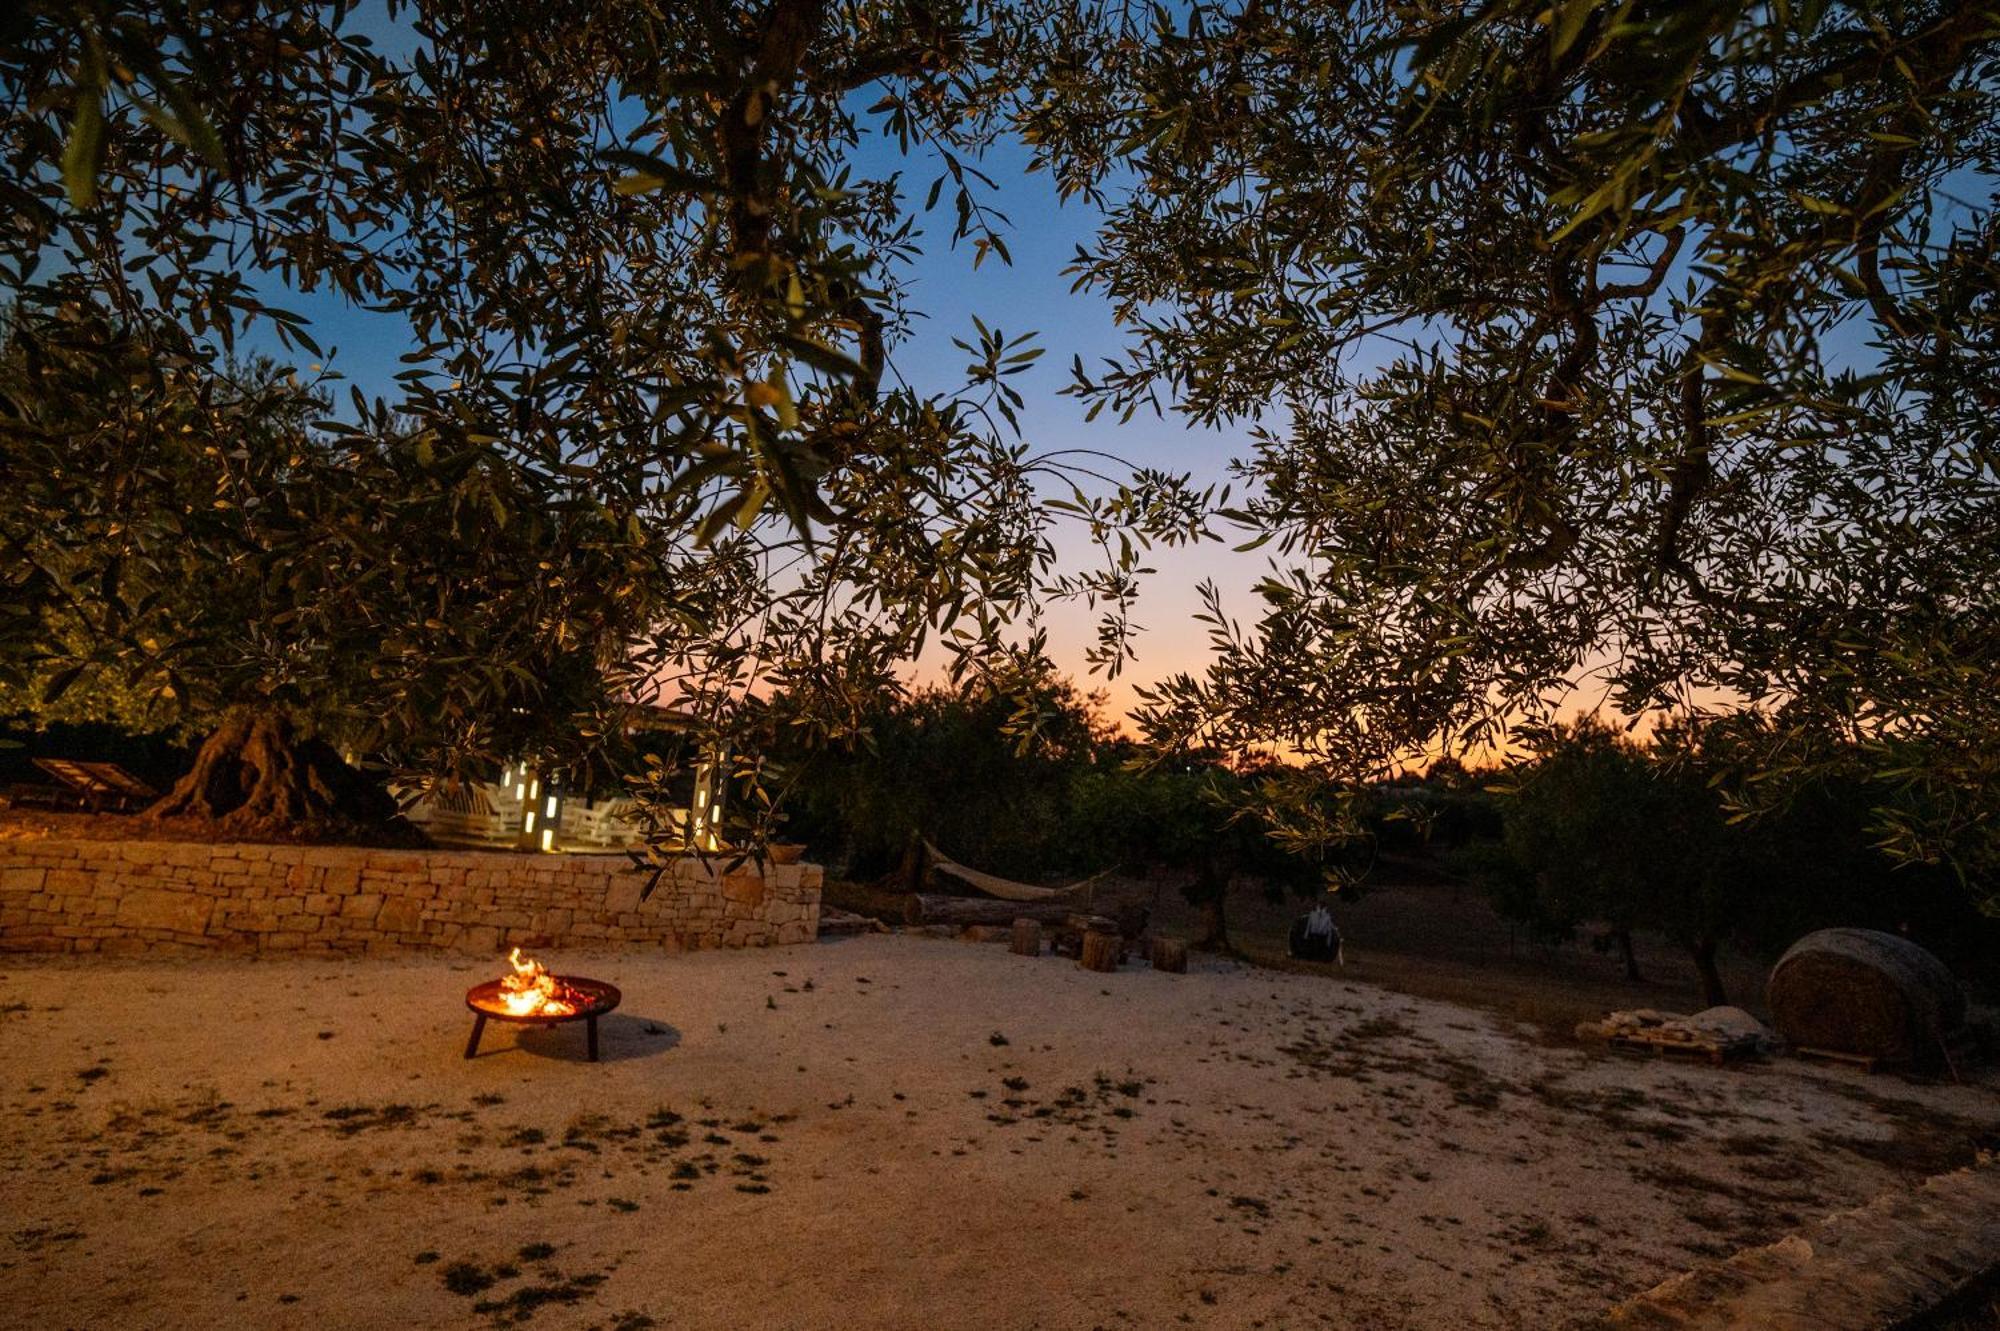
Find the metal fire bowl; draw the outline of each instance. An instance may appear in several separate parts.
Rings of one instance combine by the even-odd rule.
[[[493,1019],[527,1025],[554,1025],[599,1016],[618,1007],[623,995],[610,983],[584,977],[557,975],[554,980],[579,1004],[575,1011],[564,1015],[515,1015],[505,1006],[501,979],[490,980],[473,987],[466,995],[466,1004],[473,1013]]]
[[[466,1004],[476,1017],[464,1057],[469,1059],[475,1056],[486,1023],[489,1019],[530,1026],[551,1026],[581,1020],[587,1022],[587,1045],[589,1061],[598,1061],[598,1017],[615,1009],[623,998],[620,991],[609,983],[585,977],[559,975],[554,978],[577,1004],[576,1011],[560,1015],[521,1015],[510,1012],[504,1005],[502,982],[498,978],[475,986],[466,993]]]

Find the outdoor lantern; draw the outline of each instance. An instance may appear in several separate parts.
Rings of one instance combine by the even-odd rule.
[[[551,786],[544,798],[541,811],[542,825],[539,847],[543,852],[551,852],[556,849],[555,842],[560,825],[560,794]]]
[[[697,850],[712,851],[721,849],[722,792],[718,762],[710,761],[697,765],[690,818],[689,839]]]

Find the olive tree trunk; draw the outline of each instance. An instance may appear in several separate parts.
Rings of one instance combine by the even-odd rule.
[[[1626,980],[1633,982],[1642,982],[1644,978],[1637,960],[1632,933],[1628,927],[1618,927],[1613,934],[1621,955]]]
[[[1698,936],[1687,945],[1703,984],[1705,1004],[1711,1007],[1725,1005],[1728,1001],[1718,963],[1719,939],[1707,936]]]
[[[1226,898],[1233,876],[1229,868],[1221,864],[1212,855],[1203,857],[1196,879],[1184,889],[1184,896],[1200,910],[1200,935],[1192,945],[1199,949],[1224,952],[1232,951],[1227,928]]]
[[[193,767],[148,813],[149,818],[198,820],[225,834],[297,840],[355,841],[398,844],[420,843],[421,835],[400,817],[395,802],[379,784],[348,765],[326,741],[301,732],[290,716],[280,711],[242,707],[231,710],[198,750]]]

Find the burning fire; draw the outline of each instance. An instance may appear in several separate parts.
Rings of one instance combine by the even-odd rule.
[[[501,1001],[510,1015],[517,1017],[559,1017],[574,1014],[578,1006],[563,985],[538,962],[523,957],[517,946],[512,951],[509,960],[514,972],[501,980]]]

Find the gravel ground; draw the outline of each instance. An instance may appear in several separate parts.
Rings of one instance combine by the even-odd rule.
[[[1973,1139],[2000,1126],[1992,1088],[1926,1086],[1780,1062],[1733,1070],[1633,1060],[1553,1044],[1503,1016],[1345,981],[1207,963],[1180,977],[1133,967],[1109,976],[970,943],[878,935],[762,952],[546,956],[552,967],[620,984],[626,1005],[604,1024],[604,1063],[582,1062],[583,1031],[489,1028],[481,1057],[465,1061],[463,990],[501,967],[448,956],[276,961],[0,959],[0,1327],[129,1326],[948,1327],[1552,1327],[1576,1324],[1681,1269],[1970,1159]]]

